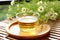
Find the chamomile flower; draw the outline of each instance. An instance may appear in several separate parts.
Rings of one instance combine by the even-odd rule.
[[[55,13],[56,16],[58,16],[58,13]]]
[[[45,15],[45,16],[50,18],[52,20],[56,20],[58,15],[59,14],[53,11],[50,11],[50,12]]]
[[[46,1],[45,3],[44,1],[44,5],[47,5]]]
[[[7,17],[9,17],[9,14],[6,14]]]
[[[40,1],[36,4],[39,5],[43,3],[44,2]]]
[[[6,14],[7,17],[12,17],[11,14]]]
[[[42,6],[41,6],[38,8],[38,12],[43,12],[44,11],[44,7]]]
[[[12,7],[14,4],[15,0],[12,0],[11,3]]]
[[[53,12],[50,11],[44,15],[47,17],[49,17],[49,16],[53,15]]]
[[[8,11],[11,11],[11,7],[10,5]]]
[[[19,10],[19,6],[21,5],[17,4],[17,10]]]
[[[55,12],[53,8],[51,8],[49,12],[46,14],[44,15],[47,17],[49,17],[49,19],[54,20],[56,20],[57,19],[58,13]]]
[[[33,10],[29,10],[29,12],[33,12]]]
[[[17,8],[19,8],[19,6],[21,5],[17,4]]]
[[[49,17],[51,15],[48,13],[44,15],[47,17]]]
[[[33,14],[33,10],[29,10],[28,12]]]
[[[24,7],[20,10],[23,12],[27,12],[28,10],[28,9]]]
[[[44,6],[46,9],[47,5],[47,2],[44,2]]]
[[[58,13],[53,13],[50,17],[51,20],[56,20],[58,15]]]
[[[33,16],[35,16],[39,17],[41,15],[37,12],[35,12],[34,11]]]
[[[50,16],[51,21],[52,20],[56,20],[57,17],[54,15],[52,16]]]
[[[10,14],[6,14],[6,16],[8,20],[12,20],[12,16]]]
[[[53,5],[55,5],[55,2],[52,2]]]

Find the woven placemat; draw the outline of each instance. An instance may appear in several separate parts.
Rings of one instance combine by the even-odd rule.
[[[55,22],[55,26],[51,26],[51,29],[50,34],[47,38],[45,35],[44,39],[38,39],[41,40],[60,40],[60,22],[56,23]],[[8,36],[7,31],[6,33],[5,27],[1,26],[0,27],[0,40],[19,40]],[[35,40],[37,40],[36,38]],[[53,24],[54,24],[54,23],[53,22]]]

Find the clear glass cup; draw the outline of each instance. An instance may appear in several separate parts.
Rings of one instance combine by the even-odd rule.
[[[37,27],[39,23],[38,22],[38,17],[37,17],[33,15],[31,15],[27,13],[19,12],[21,13],[17,13],[16,16],[19,26],[21,31],[26,32],[31,32],[35,30],[36,30]]]

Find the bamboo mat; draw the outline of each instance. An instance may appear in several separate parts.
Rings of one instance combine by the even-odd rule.
[[[41,38],[34,39],[35,40],[60,40],[60,21],[57,21],[53,23],[52,22],[48,24],[52,25],[51,26],[51,30],[49,34],[49,36],[44,36],[46,37],[39,39]],[[7,34],[4,26],[0,26],[0,40],[19,40],[14,38],[8,36],[8,34]],[[21,40],[21,39],[20,38],[20,40]],[[33,39],[32,39],[32,40],[33,40]]]

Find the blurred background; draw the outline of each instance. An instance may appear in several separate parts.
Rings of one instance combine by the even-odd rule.
[[[8,12],[7,13],[10,3],[12,0],[0,0],[0,21],[6,19],[6,15]],[[56,5],[58,9],[60,8],[59,4],[60,6],[59,2],[60,4],[60,0],[41,0],[43,1],[48,1],[49,4],[51,3],[49,2],[53,2],[52,1],[57,4],[58,5]],[[36,1],[34,0],[33,1],[31,0],[24,0],[27,2],[32,1],[30,2]],[[25,1],[23,0],[16,0],[19,1]],[[39,0],[39,1],[40,1],[40,0]],[[48,5],[48,6],[49,6],[49,5]]]

